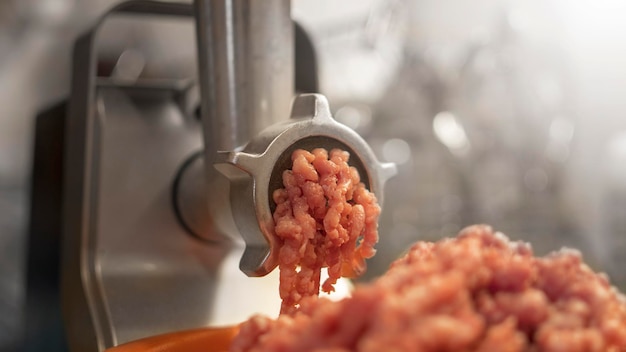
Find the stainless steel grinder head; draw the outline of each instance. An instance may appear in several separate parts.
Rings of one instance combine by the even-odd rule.
[[[304,94],[296,97],[293,102],[290,119],[271,126],[262,131],[241,150],[218,152],[215,167],[230,180],[230,200],[233,217],[246,246],[240,262],[240,269],[249,276],[265,276],[277,266],[278,253],[280,241],[274,234],[274,223],[272,215],[275,205],[272,198],[273,191],[282,187],[282,172],[291,167],[291,153],[297,149],[312,150],[319,147],[329,149],[338,148],[348,151],[350,155],[349,164],[358,170],[362,181],[376,196],[382,207],[383,201],[384,183],[398,172],[394,163],[380,163],[369,146],[356,132],[333,119],[327,99],[321,94]]]

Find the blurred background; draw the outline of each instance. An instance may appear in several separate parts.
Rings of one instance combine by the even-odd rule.
[[[626,2],[619,0],[331,0],[293,0],[293,16],[310,34],[317,52],[321,92],[327,95],[337,119],[358,131],[370,143],[381,159],[398,163],[400,173],[388,186],[386,207],[382,217],[379,253],[370,263],[367,279],[382,273],[390,262],[416,240],[433,240],[455,234],[466,225],[485,222],[513,238],[530,241],[538,255],[563,246],[579,248],[594,268],[607,272],[618,287],[626,288],[626,137]],[[0,351],[16,349],[23,331],[27,236],[35,117],[38,112],[68,98],[73,41],[104,11],[118,1],[106,0],[1,0],[0,5]],[[193,77],[195,73],[194,31],[190,23],[174,23],[159,27],[149,23],[121,21],[104,28],[99,73],[130,79],[141,77]]]

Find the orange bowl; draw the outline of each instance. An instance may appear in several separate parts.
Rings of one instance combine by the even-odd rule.
[[[202,328],[158,335],[130,342],[114,347],[108,349],[104,352],[223,352],[228,351],[230,345],[233,339],[239,330],[239,326],[229,326],[231,327],[211,328]]]

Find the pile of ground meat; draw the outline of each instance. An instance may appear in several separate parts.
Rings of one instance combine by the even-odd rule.
[[[541,258],[533,256],[530,246],[512,242],[487,226],[473,226],[463,230],[456,238],[442,240],[436,243],[417,242],[404,257],[392,264],[388,272],[374,282],[357,287],[350,298],[334,302],[322,298],[308,297],[300,301],[299,309],[280,315],[277,319],[255,316],[243,324],[231,347],[234,352],[249,351],[463,351],[546,351],[565,352],[600,351],[609,352],[626,351],[626,305],[623,298],[610,284],[605,275],[595,273],[582,262],[580,254],[572,250],[562,250]]]
[[[337,280],[343,276],[357,276],[365,270],[365,259],[372,257],[375,253],[374,245],[378,242],[377,226],[380,209],[374,195],[368,191],[360,179],[358,171],[349,165],[349,153],[335,148],[329,153],[322,148],[311,151],[297,150],[292,153],[293,167],[283,173],[283,188],[276,190],[273,195],[276,206],[273,216],[275,223],[275,234],[282,242],[279,254],[280,283],[279,292],[282,299],[281,313],[289,313],[295,311],[304,297],[317,296],[320,291],[320,276],[322,268],[328,268],[328,279],[322,284],[322,290],[330,293]]]

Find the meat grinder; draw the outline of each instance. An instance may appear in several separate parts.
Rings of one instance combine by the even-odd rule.
[[[279,307],[277,264],[277,249],[281,242],[273,236],[272,191],[281,186],[281,172],[289,167],[291,151],[300,148],[341,148],[351,153],[351,163],[382,204],[384,182],[396,172],[394,164],[380,163],[365,141],[353,131],[333,120],[327,98],[316,93],[315,61],[308,37],[290,18],[290,0],[196,0],[191,4],[136,0],[120,4],[104,15],[98,23],[75,42],[71,96],[64,124],[64,137],[60,283],[63,323],[68,344],[72,351],[98,351],[140,338],[189,328],[235,324],[255,313],[278,314]],[[96,51],[99,27],[110,16],[177,16],[193,21],[196,31],[198,77],[193,81],[147,80],[126,81],[96,77]]]

